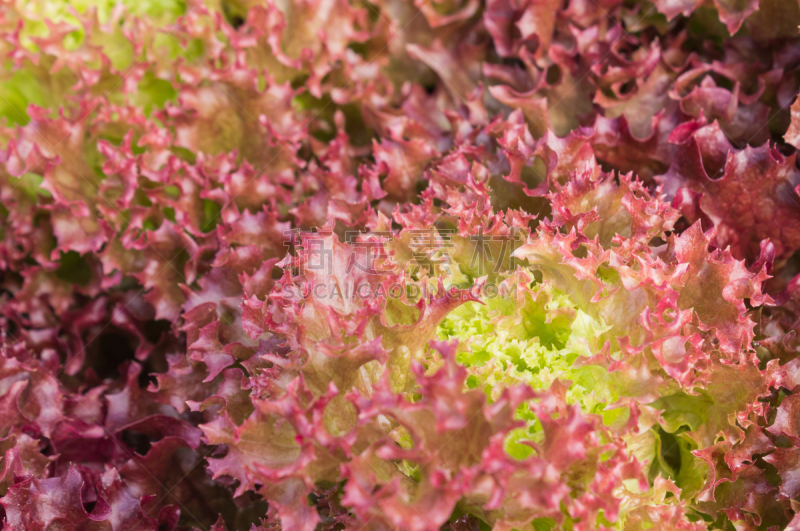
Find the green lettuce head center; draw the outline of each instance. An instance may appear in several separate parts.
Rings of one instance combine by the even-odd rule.
[[[579,404],[584,412],[594,412],[602,405],[619,397],[608,384],[610,378],[604,368],[581,365],[578,360],[592,356],[592,348],[610,327],[600,320],[595,319],[576,307],[567,295],[541,285],[522,286],[526,292],[519,302],[498,297],[488,300],[483,304],[472,302],[463,305],[449,314],[437,328],[440,339],[458,340],[460,345],[458,361],[469,369],[471,386],[482,388],[490,399],[495,399],[507,386],[524,383],[538,390],[548,389],[556,379],[570,382],[568,397],[570,403]]]

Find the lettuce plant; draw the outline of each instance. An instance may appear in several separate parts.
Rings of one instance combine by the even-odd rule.
[[[794,0],[698,1],[585,0],[206,0],[132,1],[0,0],[0,516],[7,531],[312,530],[779,530],[800,530],[800,340],[800,166],[800,5]]]

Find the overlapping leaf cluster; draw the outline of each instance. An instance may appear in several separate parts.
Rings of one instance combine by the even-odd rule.
[[[800,261],[800,100],[800,5],[794,0],[701,1],[593,0],[161,0],[123,1],[0,0],[0,163],[0,502],[3,530],[151,530],[196,529],[622,530],[800,529]]]

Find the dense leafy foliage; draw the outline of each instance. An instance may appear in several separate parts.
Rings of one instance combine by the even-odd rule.
[[[0,455],[0,513],[3,530],[448,530],[800,530],[800,232],[800,4],[795,0],[601,0],[80,0],[0,0]]]

